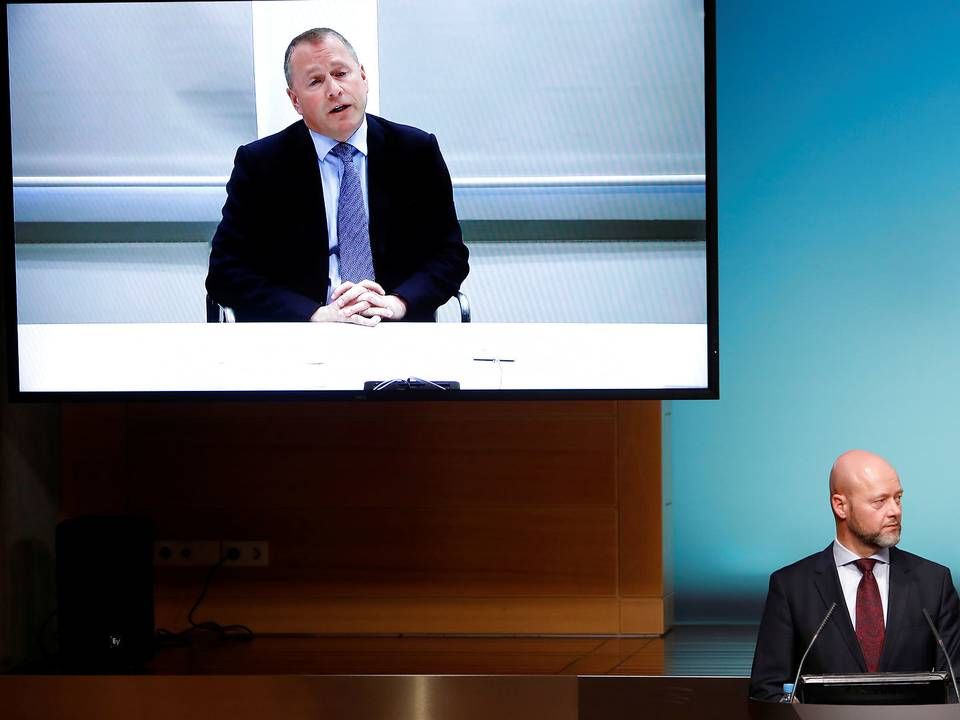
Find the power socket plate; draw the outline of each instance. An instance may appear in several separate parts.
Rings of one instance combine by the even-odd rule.
[[[159,566],[212,566],[219,561],[221,542],[216,540],[190,541],[175,540],[171,541],[154,541],[154,565]]]
[[[265,541],[235,541],[223,540],[221,546],[221,552],[225,558],[224,565],[239,567],[265,567],[269,565],[269,543]],[[239,557],[235,560],[229,559],[228,554],[232,548],[239,552]]]

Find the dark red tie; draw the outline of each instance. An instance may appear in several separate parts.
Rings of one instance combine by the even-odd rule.
[[[854,562],[862,574],[857,590],[856,603],[856,633],[865,659],[868,672],[877,672],[885,636],[883,609],[878,585],[872,571],[877,560],[869,558],[862,558]]]

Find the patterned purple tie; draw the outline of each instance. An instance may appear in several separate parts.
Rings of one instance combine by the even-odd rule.
[[[872,571],[877,561],[871,558],[862,558],[854,562],[862,574],[857,590],[856,601],[856,633],[865,659],[868,672],[877,672],[885,636],[883,609],[878,585]]]
[[[375,280],[368,228],[359,174],[353,159],[358,152],[352,145],[340,143],[329,151],[343,162],[343,173],[340,186],[337,215],[338,248],[340,276],[342,281],[358,282],[365,279]]]

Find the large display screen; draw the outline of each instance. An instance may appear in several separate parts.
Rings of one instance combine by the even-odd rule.
[[[714,12],[712,0],[571,0],[319,1],[279,2],[8,3],[4,8],[4,180],[5,317],[12,394],[21,398],[260,394],[368,397],[375,393],[420,397],[710,398],[718,395]],[[328,141],[358,144],[355,192],[347,185],[346,161],[325,159],[325,136],[351,131]],[[349,41],[306,39],[284,63],[289,41],[311,28],[333,28]],[[371,269],[355,271],[350,242],[356,234],[369,240]]]

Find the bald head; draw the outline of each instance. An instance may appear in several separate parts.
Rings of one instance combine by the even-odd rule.
[[[875,480],[885,477],[897,477],[897,473],[888,461],[876,454],[862,450],[850,450],[839,456],[832,467],[830,475],[830,490],[831,494],[844,491],[856,486],[861,486]]]
[[[901,506],[902,489],[898,475],[890,463],[876,454],[861,450],[852,450],[842,454],[835,462],[830,472],[830,498],[837,528],[837,537],[844,546],[864,557],[874,554],[877,550],[897,544],[900,538],[902,513]]]

